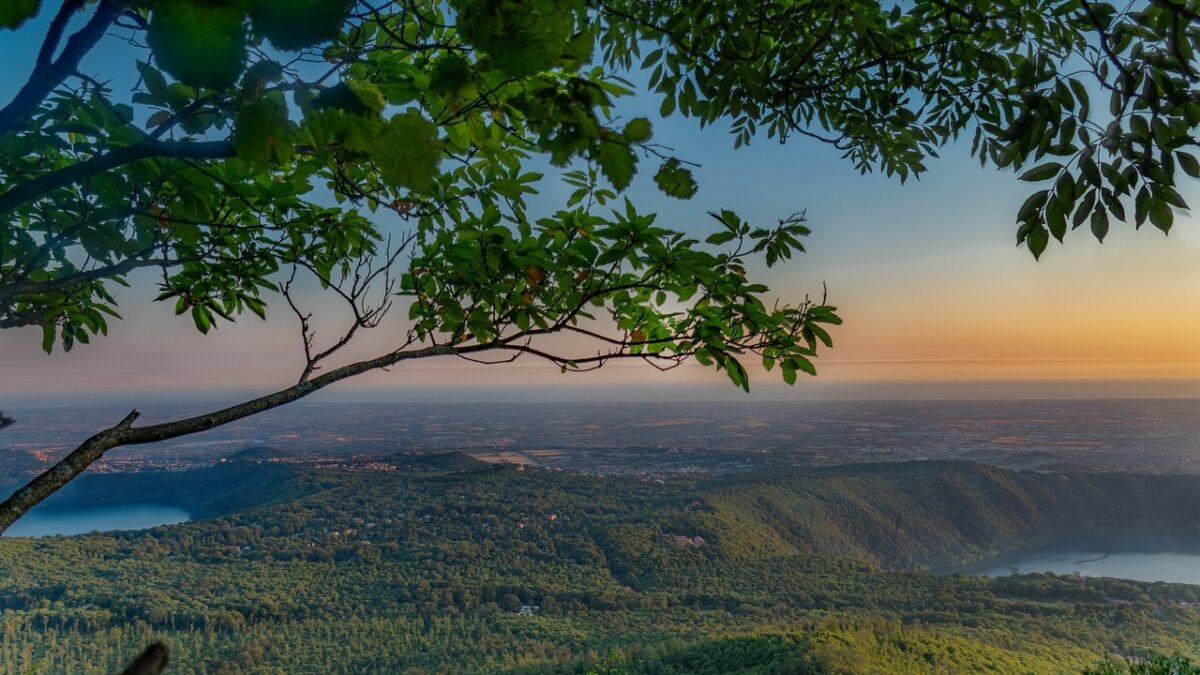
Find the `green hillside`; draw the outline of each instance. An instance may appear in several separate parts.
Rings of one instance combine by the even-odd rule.
[[[445,673],[728,672],[733,662],[745,672],[1080,672],[1109,654],[1181,653],[1200,657],[1200,586],[1097,579],[1086,582],[1050,575],[991,579],[901,571],[950,552],[956,557],[1080,528],[1124,527],[1165,507],[1179,524],[1197,513],[1185,478],[1025,476],[965,463],[862,467],[785,477],[654,481],[593,478],[548,471],[502,467],[461,472],[436,470],[437,463],[409,471],[355,472],[248,463],[178,474],[95,477],[77,497],[115,498],[118,492],[158,497],[174,492],[179,500],[220,516],[146,531],[38,539],[0,538],[0,672],[113,672],[146,641],[163,638],[175,652],[173,673]],[[1081,508],[1087,500],[1140,485],[1143,502]],[[993,500],[970,501],[975,512],[959,513],[954,496],[977,491]]]
[[[706,507],[691,519],[695,526],[720,535],[725,553],[741,558],[802,554],[851,557],[887,568],[908,569],[964,563],[1003,551],[1052,543],[1073,536],[1131,531],[1200,531],[1200,477],[1123,474],[1016,473],[980,464],[957,462],[866,465],[780,478],[751,478],[712,490],[705,498]]]

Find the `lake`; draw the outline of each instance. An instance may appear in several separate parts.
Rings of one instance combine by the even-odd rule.
[[[1200,535],[1150,534],[1079,538],[1042,548],[1006,553],[960,569],[965,573],[992,577],[1018,573],[1050,572],[1067,575],[1077,573],[1084,576],[1125,578],[1142,581],[1165,581],[1200,585]]]
[[[191,519],[191,515],[183,509],[153,504],[121,504],[73,509],[34,509],[11,526],[3,535],[10,537],[20,536],[31,537],[58,535],[70,535],[98,531],[144,529],[162,525],[184,522]]]

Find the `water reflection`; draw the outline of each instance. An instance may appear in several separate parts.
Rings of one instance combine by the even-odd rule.
[[[965,573],[988,576],[1002,576],[1015,573],[1051,572],[1058,574],[1113,577],[1145,581],[1159,581],[1200,584],[1200,534],[1155,534],[1139,533],[1074,539],[1048,547],[1008,553],[961,568]]]
[[[70,535],[98,531],[143,529],[191,520],[190,514],[182,509],[154,504],[123,504],[79,509],[35,509],[12,525],[3,535],[11,537],[32,537],[56,535]]]

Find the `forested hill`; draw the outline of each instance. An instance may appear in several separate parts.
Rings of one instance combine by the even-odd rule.
[[[1082,535],[1133,532],[1200,532],[1200,475],[1019,473],[976,463],[946,461],[856,465],[788,474],[671,480],[663,486],[634,481],[645,500],[636,506],[640,518],[658,523],[662,532],[703,537],[715,552],[733,561],[802,554],[851,558],[886,569],[906,570],[957,566],[1004,551],[1047,544]],[[183,508],[201,518],[221,517],[257,507],[309,498],[340,500],[336,490],[347,477],[286,463],[233,461],[209,468],[182,472],[87,475],[47,503],[49,509],[139,500]],[[405,457],[392,474],[359,473],[355,480],[389,482],[397,476],[417,475],[434,479],[467,480],[477,474],[485,483],[506,467],[485,464],[460,453]],[[585,490],[603,490],[613,482],[556,473],[552,482],[572,481]],[[252,449],[243,455],[258,457],[260,449]]]
[[[194,472],[92,475],[59,505],[130,499],[180,505],[204,516],[199,521],[138,531],[36,539],[0,538],[0,672],[115,672],[146,642],[160,638],[171,644],[177,673],[440,672],[585,673],[611,660],[622,665],[612,672],[680,673],[729,672],[733,664],[752,664],[745,672],[1077,672],[1111,653],[1179,652],[1200,657],[1200,586],[1039,575],[994,579],[879,570],[912,567],[1086,531],[1116,531],[1138,524],[1191,526],[1200,478],[1018,474],[967,463],[860,466],[786,476],[730,478],[685,477],[662,482],[476,464],[451,454],[390,471],[314,469],[287,463],[231,462]]]
[[[1052,543],[1074,536],[1126,532],[1200,532],[1200,476],[1179,475],[1020,473],[968,462],[918,462],[850,466],[785,477],[751,477],[714,488],[704,496],[705,507],[694,514],[691,522],[718,537],[725,555],[746,559],[801,553],[850,557],[887,568],[908,569],[964,563],[1003,551]]]

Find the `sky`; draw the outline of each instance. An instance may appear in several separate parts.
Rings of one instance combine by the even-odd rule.
[[[797,138],[783,145],[763,139],[736,151],[724,128],[701,129],[693,120],[658,118],[656,101],[638,97],[621,108],[622,115],[646,115],[655,122],[655,139],[697,164],[698,196],[683,203],[655,191],[647,164],[629,194],[642,210],[658,211],[660,222],[701,234],[712,229],[706,211],[730,207],[751,222],[770,223],[797,210],[806,210],[812,231],[805,253],[787,265],[758,273],[783,300],[797,300],[826,288],[846,324],[834,330],[835,348],[818,359],[819,376],[790,388],[755,372],[753,397],[775,399],[906,398],[1051,398],[1200,397],[1200,232],[1193,217],[1178,217],[1172,234],[1116,224],[1103,246],[1082,231],[1071,234],[1065,247],[1053,242],[1040,263],[1015,244],[1014,214],[1031,188],[1006,171],[980,167],[963,144],[948,146],[923,177],[905,184],[879,175],[860,175],[829,146]],[[47,356],[40,351],[38,330],[7,330],[0,333],[0,406],[16,402],[73,403],[126,398],[145,401],[159,397],[232,399],[289,385],[300,372],[302,352],[294,317],[277,301],[264,322],[250,316],[203,336],[167,305],[148,302],[155,295],[146,277],[134,277],[133,288],[118,294],[125,321],[113,324],[108,338]],[[742,399],[723,375],[695,366],[663,374],[644,365],[618,362],[596,373],[564,375],[551,365],[530,361],[489,368],[451,358],[415,362],[339,385],[330,400],[581,400]],[[32,64],[44,16],[16,32],[0,35],[8,66],[0,76],[0,101],[10,99]],[[128,52],[109,42],[84,59],[84,71],[120,82],[132,67]],[[354,356],[368,356],[397,332],[372,336]],[[564,190],[550,183],[541,199],[548,207],[563,199]],[[1190,202],[1200,202],[1200,186],[1186,182],[1180,190]],[[335,310],[327,299],[311,298],[320,316]]]

